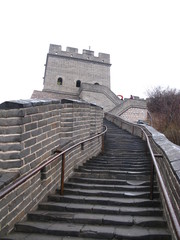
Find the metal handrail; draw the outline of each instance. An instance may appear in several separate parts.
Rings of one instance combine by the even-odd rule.
[[[132,134],[134,134],[134,127],[141,129],[141,130],[145,137],[147,142],[147,146],[149,150],[152,160],[151,181],[150,179],[150,183],[151,186],[150,191],[150,198],[152,201],[153,197],[153,186],[154,176],[153,178],[154,172],[154,166],[155,168],[160,185],[167,207],[171,221],[177,237],[180,239],[180,225],[177,218],[172,204],[170,199],[164,182],[160,172],[159,167],[152,149],[149,139],[149,137],[145,131],[141,126],[138,126],[135,124],[126,123],[128,124],[132,126],[133,126],[132,130]]]
[[[1,199],[7,195],[9,193],[18,187],[29,179],[33,176],[40,171],[49,164],[51,163],[61,156],[62,156],[62,166],[61,171],[62,169],[61,182],[61,194],[63,194],[64,188],[64,175],[65,159],[65,155],[66,153],[80,145],[92,140],[98,137],[102,136],[102,147],[101,149],[103,154],[104,150],[104,135],[107,131],[107,127],[105,126],[104,125],[105,130],[103,132],[99,133],[94,136],[87,139],[81,141],[66,149],[60,152],[56,155],[50,159],[46,161],[27,174],[26,175],[19,178],[14,182],[8,186],[8,187],[1,191],[0,192],[0,199]]]
[[[139,128],[144,135],[146,139],[148,149],[152,158],[152,166],[151,177],[151,181],[150,186],[151,184],[150,195],[151,200],[153,197],[153,180],[154,166],[155,168],[160,185],[167,207],[169,214],[173,227],[174,230],[178,240],[179,238],[180,240],[180,225],[178,221],[177,217],[170,199],[168,193],[163,179],[161,175],[160,170],[151,146],[149,139],[150,136],[148,136],[144,129],[142,127],[132,123],[128,122],[125,121],[114,115],[108,113],[108,115],[112,116],[113,120],[117,119],[121,120],[121,129],[122,127],[122,123],[125,124],[132,126],[132,132],[130,133],[134,134],[135,127]],[[162,155],[157,155],[158,157]],[[143,134],[141,137],[143,138]]]
[[[158,165],[152,149],[151,146],[148,135],[146,133],[142,127],[140,127],[146,138],[147,144],[148,147],[152,158],[153,164],[155,167],[156,171],[162,191],[167,207],[171,220],[172,223],[175,231],[178,238],[179,240],[180,238],[180,225],[178,221],[173,207],[170,199],[164,182],[160,172],[159,167]],[[151,188],[150,197],[152,200],[153,196],[153,176],[151,176]],[[153,169],[151,173],[152,175],[153,173]]]

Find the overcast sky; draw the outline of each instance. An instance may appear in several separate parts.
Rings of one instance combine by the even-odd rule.
[[[89,49],[89,45],[96,55],[100,52],[109,53],[111,57],[111,89],[116,93],[128,98],[131,94],[142,97],[146,97],[147,90],[157,86],[167,87],[180,89],[180,1],[168,0],[85,0],[0,0],[0,102],[16,99],[26,99],[30,98],[33,90],[42,90],[43,84],[44,66],[50,43],[61,45],[64,51],[67,46],[78,48],[81,54],[83,49]]]

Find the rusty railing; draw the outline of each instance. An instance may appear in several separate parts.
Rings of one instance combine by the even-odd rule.
[[[130,132],[131,134],[135,135],[135,128],[140,130],[139,136],[138,134],[136,135],[140,137],[143,139],[144,136],[147,143],[147,151],[149,150],[152,160],[151,172],[150,181],[150,197],[151,201],[153,198],[154,172],[155,170],[159,181],[160,187],[162,189],[162,193],[164,197],[167,208],[171,221],[172,224],[178,240],[179,238],[180,240],[180,225],[177,218],[176,214],[166,188],[166,186],[163,179],[157,162],[156,157],[162,157],[162,156],[158,154],[154,154],[150,143],[149,138],[150,137],[141,126],[122,120],[120,117],[107,113],[107,120],[109,115],[111,119],[108,120],[113,122],[121,128],[123,129],[123,128]]]
[[[61,194],[63,194],[64,190],[64,178],[65,160],[65,155],[66,153],[80,145],[82,146],[85,143],[99,137],[102,137],[102,141],[101,152],[104,153],[104,136],[107,130],[107,128],[108,127],[104,126],[105,129],[100,133],[99,133],[94,136],[77,143],[70,147],[60,152],[53,157],[43,163],[27,174],[19,178],[7,187],[6,187],[1,191],[0,192],[0,199],[1,199],[7,195],[9,193],[21,185],[37,173],[39,172],[45,167],[54,161],[58,158],[62,156],[62,160],[61,175]]]
[[[167,209],[169,213],[169,215],[171,219],[172,224],[178,238],[179,240],[180,238],[180,226],[176,216],[176,214],[174,210],[173,206],[170,199],[164,182],[157,162],[155,156],[162,156],[157,154],[155,155],[152,150],[148,135],[146,133],[143,128],[140,127],[144,134],[146,138],[148,148],[150,152],[152,160],[151,176],[150,185],[151,185],[150,190],[150,198],[152,201],[153,197],[153,191],[154,173],[154,167],[156,171],[156,172],[163,195],[166,203]]]

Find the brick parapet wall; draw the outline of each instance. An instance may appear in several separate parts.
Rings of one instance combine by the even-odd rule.
[[[0,158],[1,168],[4,169],[19,171],[22,174],[33,168],[39,164],[45,159],[51,155],[51,151],[59,145],[60,133],[60,112],[61,106],[60,102],[54,101],[56,102],[47,101],[48,104],[44,104],[35,106],[28,106],[24,108],[10,109],[1,110],[0,126],[1,132],[1,136],[0,140],[2,148],[0,150]],[[21,103],[18,107],[24,107]]]
[[[53,156],[56,149],[65,149],[71,145],[96,134],[102,131],[103,123],[103,111],[100,107],[90,104],[78,101],[67,100],[57,101],[47,100],[49,101],[33,100],[25,102],[6,102],[0,106],[0,133],[1,137],[0,148],[0,182],[2,176],[11,172],[16,172],[19,174],[13,175],[13,179],[19,175],[23,175],[36,167],[41,163]],[[44,168],[30,179],[0,200],[0,214],[2,217],[0,220],[0,236],[10,231],[16,222],[24,218],[29,211],[37,207],[37,204],[49,194],[55,191],[60,186],[61,170],[61,157]],[[66,154],[65,175],[65,181],[73,174],[74,169],[88,159],[100,153],[102,141],[100,137],[96,139],[84,144],[83,148],[80,146]]]
[[[98,62],[101,64],[110,64],[110,55],[105,53],[99,53],[97,57],[95,56],[94,55],[94,51],[83,49],[83,53],[78,53],[78,49],[73,47],[68,47],[67,46],[66,51],[62,51],[62,49],[61,45],[50,44],[49,50],[49,54],[55,55],[57,56],[66,57],[72,59],[78,59],[82,60]]]
[[[126,121],[133,122],[135,123],[136,122],[139,120],[147,121],[148,119],[148,114],[146,100],[142,99],[124,99],[126,100],[122,101],[121,105],[119,105],[112,109],[109,113],[119,116]]]
[[[163,179],[165,183],[166,189],[176,215],[179,225],[180,227],[180,214],[179,216],[180,210],[180,146],[178,146],[169,141],[165,136],[165,135],[160,133],[150,126],[146,126],[146,128],[151,135],[152,137],[150,141],[151,141],[151,145],[153,149],[153,152],[162,155],[162,157],[157,158],[158,165],[160,169]],[[161,191],[161,195],[163,200],[163,204],[166,210],[165,213],[168,220],[168,222],[173,233],[174,239],[177,239],[176,236],[171,220],[171,218],[167,209],[166,202],[164,201],[164,197]]]
[[[119,106],[122,102],[122,100],[107,87],[107,86],[95,84],[86,83],[82,83],[80,89],[79,94],[80,92],[80,97],[83,93],[82,92],[99,93],[103,94],[105,98],[104,97],[104,101],[108,101],[105,99],[107,99],[112,102],[113,105],[111,106],[117,106],[117,105]],[[106,104],[102,104],[104,105],[105,108],[106,106]]]
[[[120,115],[121,118],[127,121],[136,123],[139,120],[147,121],[147,109],[139,108],[132,107],[128,109],[125,112]]]
[[[180,146],[178,146],[169,141],[164,135],[160,133],[150,126],[146,125],[142,125],[144,129],[150,137],[151,146],[154,154],[159,154],[157,155],[163,157],[156,157],[157,162],[163,179],[166,187],[167,192],[173,207],[179,225],[180,227],[180,214],[179,216],[180,210]],[[117,126],[126,130],[132,134],[136,135],[145,139],[144,135],[138,126],[138,124],[133,124],[130,122],[128,122],[118,116],[109,113],[105,113],[105,118],[110,121],[117,125]],[[176,234],[172,222],[171,218],[167,209],[167,204],[164,198],[160,185],[159,188],[164,208],[164,212],[168,221],[169,226],[172,232],[173,240],[177,240]]]

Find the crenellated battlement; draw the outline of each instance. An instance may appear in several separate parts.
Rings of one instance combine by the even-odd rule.
[[[78,48],[68,47],[67,46],[66,51],[63,51],[61,45],[58,45],[50,44],[49,50],[49,54],[57,55],[58,56],[72,58],[86,60],[93,61],[101,63],[110,64],[110,54],[103,53],[99,53],[98,56],[94,56],[94,51],[88,50],[83,49],[83,52],[81,53],[78,52]]]

